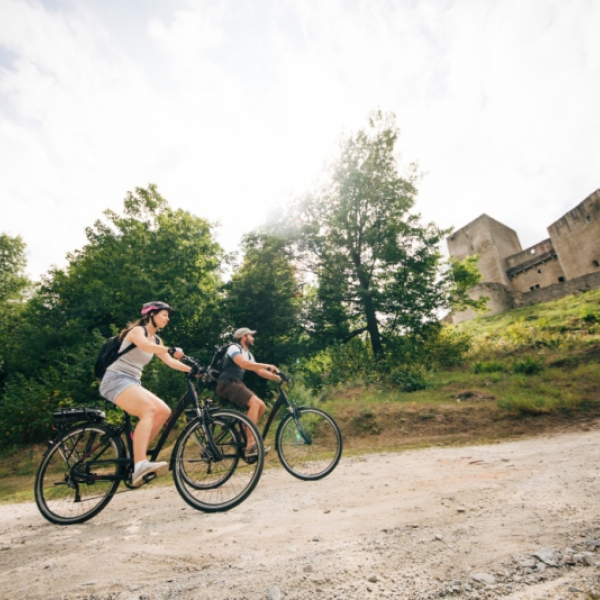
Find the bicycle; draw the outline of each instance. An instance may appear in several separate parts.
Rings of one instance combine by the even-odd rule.
[[[197,362],[189,357],[184,357],[180,360],[193,368],[186,376],[187,389],[170,416],[155,447],[148,450],[149,459],[155,462],[175,423],[184,412],[188,422],[176,441],[169,462],[176,488],[181,497],[193,508],[206,512],[226,511],[238,505],[248,497],[259,481],[264,465],[264,447],[258,430],[252,421],[240,412],[213,407],[210,399],[199,400],[196,388],[196,375],[202,371]],[[55,411],[53,415],[58,435],[50,441],[37,472],[34,486],[36,503],[42,515],[50,522],[61,525],[81,523],[91,519],[107,506],[122,481],[132,489],[131,476],[133,469],[133,436],[130,416],[126,413],[120,423],[115,426],[106,421],[104,412],[95,408],[71,408]],[[248,430],[257,442],[258,455],[246,457],[244,452],[248,441]],[[144,478],[146,483],[155,478],[157,474],[150,474]]]
[[[284,389],[284,384],[291,382],[290,376],[282,372],[277,373],[282,379],[278,386],[279,394],[268,416],[262,435],[263,440],[266,439],[269,429],[280,408],[285,406],[287,413],[280,422],[275,435],[275,445],[278,458],[285,469],[292,475],[302,480],[318,480],[328,475],[335,469],[341,457],[343,444],[341,432],[333,417],[321,409],[308,406],[296,406],[296,401],[289,398]]]

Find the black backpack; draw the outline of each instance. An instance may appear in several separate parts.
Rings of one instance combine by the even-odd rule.
[[[120,335],[117,335],[110,338],[101,346],[95,362],[94,373],[97,380],[101,381],[108,367],[112,364],[119,358],[137,346],[133,342],[126,348],[122,352],[118,352],[122,342],[123,341],[119,339]],[[143,327],[146,337],[148,337],[148,333],[146,327]],[[155,341],[158,340],[158,336],[155,336]]]
[[[210,364],[206,369],[203,376],[203,384],[210,389],[215,389],[216,387],[218,378],[222,371],[227,353],[228,348],[232,345],[237,345],[242,352],[242,349],[240,345],[229,342],[217,348],[217,349]]]

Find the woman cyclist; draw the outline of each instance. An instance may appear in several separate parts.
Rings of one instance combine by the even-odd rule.
[[[189,373],[191,368],[177,360],[185,354],[180,348],[166,348],[156,333],[168,324],[172,308],[164,302],[155,301],[144,304],[141,311],[141,318],[127,326],[120,334],[121,345],[119,351],[122,355],[108,367],[100,385],[99,392],[107,400],[115,404],[128,413],[139,418],[133,437],[134,457],[134,469],[132,477],[132,485],[137,488],[143,483],[145,477],[167,466],[167,462],[151,462],[147,460],[147,451],[149,443],[158,433],[170,414],[170,408],[154,394],[141,386],[141,378],[143,367],[156,355],[171,368]],[[135,346],[124,353],[131,345]]]

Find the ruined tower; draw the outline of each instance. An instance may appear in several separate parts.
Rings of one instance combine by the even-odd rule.
[[[480,255],[478,265],[483,280],[469,292],[473,298],[488,296],[488,315],[506,311],[512,308],[563,297],[569,294],[600,287],[600,190],[597,190],[548,228],[550,237],[524,250],[515,231],[485,214],[455,232],[446,239],[451,257],[463,259],[471,255]],[[452,321],[456,323],[473,318],[475,313],[469,310],[462,313],[452,314]]]

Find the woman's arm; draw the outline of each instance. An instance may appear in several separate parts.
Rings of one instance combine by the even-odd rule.
[[[157,355],[162,361],[170,367],[176,370],[184,372],[190,372],[192,367],[185,365],[178,360],[172,357],[168,353],[165,355]],[[177,355],[183,356],[183,352],[182,354],[177,353],[173,356],[179,356]]]
[[[146,352],[154,354],[166,364],[173,369],[185,372],[190,372],[192,368],[175,359],[184,355],[180,349],[175,353],[173,358],[169,353],[169,348],[163,345],[162,342],[158,344],[146,337],[143,327],[139,326],[132,329],[126,337],[128,340],[133,342],[137,347]]]

